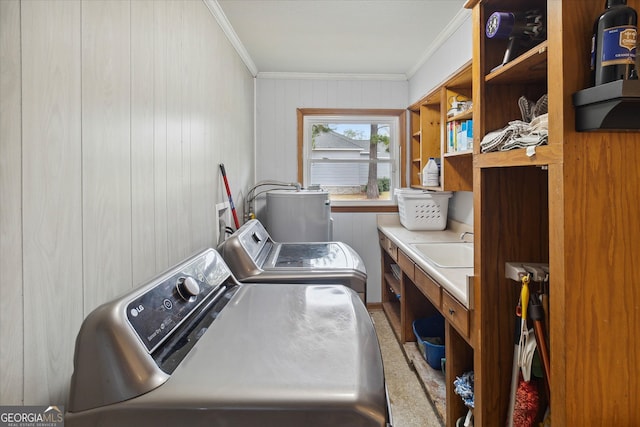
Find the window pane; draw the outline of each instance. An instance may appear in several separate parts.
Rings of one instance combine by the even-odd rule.
[[[305,118],[304,167],[304,183],[306,187],[319,186],[330,193],[331,199],[335,201],[392,202],[392,192],[399,178],[395,165],[398,160],[394,158],[397,144],[399,122],[397,117],[389,116],[318,116]]]
[[[391,200],[390,184],[392,175],[392,165],[388,162],[378,162],[374,163],[364,162],[328,162],[311,162],[310,184],[319,186],[329,192],[331,200]],[[377,190],[367,192],[369,177],[369,168],[373,168]]]

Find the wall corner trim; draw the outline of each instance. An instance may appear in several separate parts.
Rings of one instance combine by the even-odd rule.
[[[471,11],[465,8],[461,9],[447,25],[440,34],[427,49],[423,53],[415,65],[406,72],[408,81],[422,67],[433,54],[436,51],[442,46],[449,37],[451,37],[466,20],[471,19]]]
[[[255,64],[244,46],[224,13],[217,0],[203,0],[203,1],[220,26],[226,36],[254,78],[259,73]]]

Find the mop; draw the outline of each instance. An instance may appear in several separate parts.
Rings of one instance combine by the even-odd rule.
[[[460,377],[456,377],[453,383],[454,385],[454,392],[461,397],[465,405],[469,409],[462,425],[465,427],[469,427],[473,426],[472,420],[474,404],[474,371],[466,372]]]
[[[524,381],[521,376],[516,395],[513,419],[513,425],[516,427],[533,427],[535,424],[535,420],[538,412],[539,404],[539,398],[538,391],[535,384],[529,381]]]
[[[515,393],[512,397],[514,400],[512,405],[513,409],[512,422],[514,427],[530,427],[534,426],[535,420],[539,407],[539,398],[536,386],[530,381],[531,377],[531,369],[533,357],[536,349],[536,343],[533,329],[528,329],[527,324],[527,312],[529,301],[529,276],[526,275],[521,278],[522,285],[518,312],[521,317],[520,338],[516,349],[518,370],[514,372],[514,377],[518,378]],[[512,390],[514,385],[512,382]]]

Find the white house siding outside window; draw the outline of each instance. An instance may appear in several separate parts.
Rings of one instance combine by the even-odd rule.
[[[389,114],[397,110],[379,115],[368,111],[358,115],[356,110],[343,114],[321,114],[303,115],[302,126],[301,162],[303,167],[302,180],[303,186],[307,188],[321,188],[329,192],[333,206],[356,205],[393,205],[393,190],[401,186],[400,179],[400,166],[401,118],[404,114]]]

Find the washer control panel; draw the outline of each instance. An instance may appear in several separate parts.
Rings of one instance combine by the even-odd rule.
[[[269,252],[273,244],[265,228],[258,221],[254,221],[246,224],[242,232],[239,236],[239,240],[246,253],[248,254],[254,262],[259,258],[261,252]],[[266,246],[267,250],[263,251]]]
[[[230,277],[229,269],[215,251],[207,252],[184,265],[177,271],[170,272],[168,276],[159,278],[158,283],[128,303],[126,310],[128,322],[150,353],[164,341],[222,284]]]

